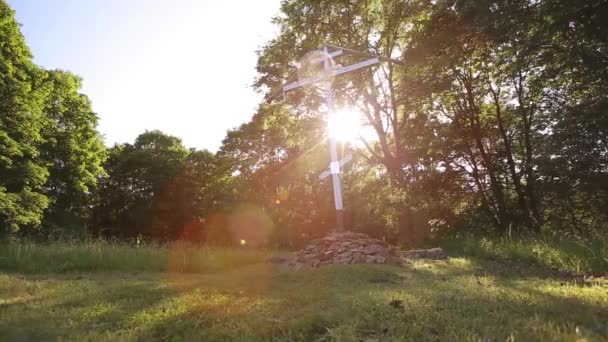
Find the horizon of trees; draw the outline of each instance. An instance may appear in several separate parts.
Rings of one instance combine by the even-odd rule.
[[[328,43],[403,60],[404,66],[384,64],[334,81],[335,97],[340,106],[360,109],[377,136],[360,147],[344,143],[343,150],[356,156],[343,175],[348,228],[411,246],[448,234],[521,235],[569,235],[589,239],[608,232],[608,79],[608,1],[592,0],[577,4],[564,0],[363,0],[284,0],[275,22],[280,28],[279,34],[259,51],[255,87],[271,99],[305,54]],[[161,241],[180,239],[214,243],[240,243],[297,246],[334,228],[331,186],[317,177],[328,165],[321,93],[312,87],[287,94],[279,101],[261,103],[251,120],[228,132],[218,152],[185,148],[180,139],[155,130],[141,133],[134,142],[104,147],[88,97],[80,93],[80,78],[64,70],[45,70],[35,65],[8,4],[0,0],[0,231],[4,236],[17,235],[45,238],[93,235],[122,238],[144,237]]]

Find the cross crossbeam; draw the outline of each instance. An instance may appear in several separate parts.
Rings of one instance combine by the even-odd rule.
[[[318,77],[309,78],[297,81],[286,85],[282,87],[283,92],[288,92],[295,89],[308,85],[322,81],[332,77],[360,69],[366,67],[379,63],[379,58],[373,58],[368,60],[345,67],[341,67],[337,69],[331,71],[326,75]]]

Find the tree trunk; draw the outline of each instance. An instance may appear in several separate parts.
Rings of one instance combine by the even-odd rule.
[[[472,172],[474,180],[481,198],[483,208],[491,215],[494,222],[495,227],[499,228],[501,224],[500,223],[500,218],[498,215],[497,209],[494,203],[491,204],[486,194],[486,190],[481,181],[481,177],[477,163],[476,158],[471,148],[467,144],[467,148],[473,169],[473,172]]]
[[[518,76],[517,82],[514,83],[518,101],[519,103],[519,111],[523,124],[523,130],[522,134],[524,142],[524,147],[525,151],[524,155],[526,179],[526,190],[528,197],[531,211],[532,231],[539,234],[542,220],[538,207],[538,201],[536,196],[535,181],[535,177],[533,168],[532,147],[531,137],[532,115],[527,113],[528,111],[524,103],[523,84],[523,76],[520,69]]]
[[[486,150],[483,144],[481,131],[480,110],[476,103],[471,83],[467,78],[459,73],[459,79],[461,83],[461,95],[465,104],[464,113],[468,118],[471,129],[470,131],[472,135],[481,158],[482,164],[487,171],[490,182],[490,186],[497,205],[498,213],[498,228],[501,233],[506,233],[510,222],[503,190],[501,185],[497,178],[493,162]]]
[[[493,89],[492,85],[488,81],[488,86],[494,100],[495,112],[499,130],[504,145],[508,167],[518,200],[518,204],[527,227],[533,230],[535,225],[530,214],[530,209],[523,190],[520,177],[517,172],[515,162],[513,156],[511,142],[507,134],[502,115],[499,96],[498,92]]]

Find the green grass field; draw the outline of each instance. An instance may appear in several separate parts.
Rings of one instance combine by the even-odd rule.
[[[444,261],[419,261],[407,266],[361,265],[329,266],[312,270],[292,272],[279,265],[264,263],[267,252],[248,250],[204,249],[189,247],[164,248],[91,245],[46,246],[0,246],[0,340],[42,340],[107,341],[111,340],[282,341],[536,341],[540,340],[575,341],[608,341],[608,286],[601,282],[583,282],[579,279],[557,278],[545,268],[529,264],[460,257]]]

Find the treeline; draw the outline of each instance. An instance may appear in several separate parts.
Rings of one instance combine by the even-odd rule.
[[[257,88],[267,94],[268,103],[262,103],[250,122],[228,132],[218,153],[185,148],[179,139],[155,130],[141,134],[134,142],[105,149],[96,127],[97,119],[86,96],[79,93],[79,78],[65,71],[46,71],[34,64],[12,12],[3,0],[0,4],[0,224],[3,233],[43,237],[92,235],[125,238],[141,237],[159,240],[188,239],[202,242],[298,245],[333,228],[333,202],[329,180],[319,181],[318,174],[328,166],[321,94],[310,88],[275,99],[283,82],[306,53],[328,43],[403,60],[404,66],[385,64],[333,81],[338,106],[359,109],[376,136],[360,145],[345,144],[342,149],[356,155],[353,164],[344,171],[345,199],[348,227],[409,245],[446,234],[553,234],[590,238],[608,233],[608,57],[608,1],[525,0],[499,1],[482,0],[427,1],[367,0],[363,1],[285,0],[275,21],[281,27],[279,35],[259,50]]]
[[[102,164],[105,158],[105,148],[96,127],[97,119],[86,96],[79,93],[81,79],[63,70],[45,70],[32,63],[32,56],[20,32],[12,11],[5,2],[1,0],[0,5],[0,231],[3,235],[19,232],[32,232],[43,226],[50,230],[63,226],[68,222],[81,221],[87,208],[87,199],[98,179],[103,173]]]

